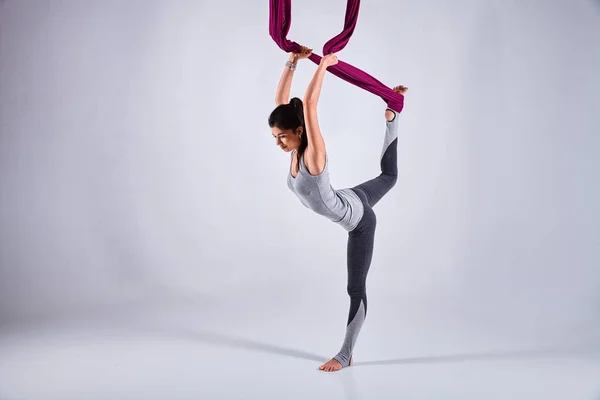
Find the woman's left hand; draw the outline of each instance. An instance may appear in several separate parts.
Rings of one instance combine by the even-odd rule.
[[[323,66],[328,67],[334,65],[335,65],[338,63],[338,59],[336,55],[332,53],[331,54],[325,55],[321,60],[320,65],[325,65]]]

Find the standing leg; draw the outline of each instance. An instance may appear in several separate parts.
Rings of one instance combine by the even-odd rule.
[[[352,352],[361,329],[366,317],[367,309],[366,281],[372,258],[374,243],[374,237],[376,225],[376,216],[373,210],[369,207],[365,207],[365,214],[358,227],[349,233],[347,253],[347,262],[348,278],[347,291],[350,298],[350,308],[347,322],[345,338],[342,347],[339,352],[334,358],[344,367],[349,365]]]
[[[376,216],[373,210],[367,203],[366,194],[359,189],[355,189],[364,205],[364,214],[357,227],[348,234],[347,257],[347,266],[348,276],[347,291],[350,298],[350,305],[344,341],[340,350],[328,363],[322,365],[320,369],[327,371],[335,371],[343,367],[349,366],[355,344],[366,317],[367,308],[366,281],[372,258],[376,223]]]

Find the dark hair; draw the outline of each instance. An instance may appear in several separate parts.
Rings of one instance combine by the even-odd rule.
[[[301,99],[295,97],[290,100],[289,104],[282,104],[275,108],[270,115],[268,121],[269,125],[271,128],[275,126],[283,130],[286,130],[290,129],[295,132],[297,128],[301,126],[303,128],[303,132],[301,136],[301,142],[296,154],[298,163],[298,167],[303,154],[308,145],[308,139],[306,131],[303,108],[303,103]]]

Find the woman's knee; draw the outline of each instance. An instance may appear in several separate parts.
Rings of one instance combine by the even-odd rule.
[[[361,298],[366,294],[366,285],[363,283],[349,283],[347,286],[347,291],[348,295],[352,298],[354,297]]]
[[[386,179],[390,188],[394,187],[397,182],[398,178],[397,171],[396,173],[390,174],[386,174]]]

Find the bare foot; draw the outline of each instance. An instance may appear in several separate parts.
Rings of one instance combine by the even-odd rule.
[[[319,370],[322,370],[328,372],[332,372],[340,370],[342,366],[340,362],[333,358],[331,360],[324,364],[319,367]],[[352,365],[352,356],[350,359],[350,365]]]
[[[404,94],[407,92],[408,88],[404,86],[400,85],[393,88],[392,90],[397,93]]]
[[[392,90],[397,93],[405,95],[404,94],[407,92],[408,88],[400,85],[393,88]],[[391,121],[393,120],[395,116],[394,112],[390,111],[391,110],[386,110],[385,115],[385,117],[387,121]]]

